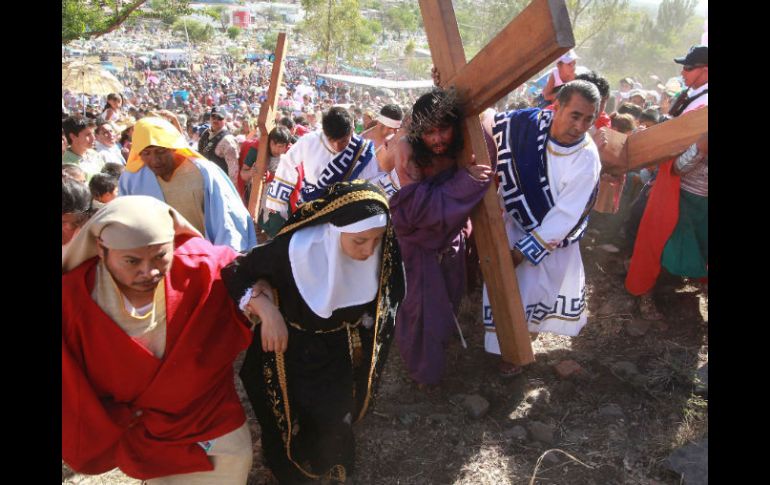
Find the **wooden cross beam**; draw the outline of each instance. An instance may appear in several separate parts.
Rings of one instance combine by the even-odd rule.
[[[273,64],[267,98],[262,104],[258,118],[258,127],[260,134],[260,142],[251,183],[251,191],[247,208],[253,219],[258,220],[263,188],[263,180],[267,167],[269,156],[269,148],[268,135],[275,125],[275,114],[277,110],[278,98],[278,90],[282,82],[287,41],[285,32],[279,32],[277,39],[275,57]]]
[[[684,114],[671,120],[657,124],[647,129],[628,135],[608,129],[607,134],[608,143],[600,152],[603,168],[609,173],[619,175],[626,172],[646,167],[682,153],[690,146],[703,134],[708,132],[708,106]]]
[[[478,114],[570,49],[575,44],[564,0],[535,0],[467,64],[451,0],[420,0],[420,6],[434,65],[439,71],[443,87],[455,86],[462,102],[465,114],[464,131],[466,142],[462,161],[469,163],[474,153],[477,163],[491,165]],[[518,366],[534,362],[530,338],[502,218],[502,211],[496,190],[493,184],[471,216],[483,274],[487,287],[503,359]]]
[[[704,107],[652,127],[630,135],[626,135],[610,129],[606,130],[607,145],[599,151],[604,172],[614,175],[619,175],[655,164],[682,153],[703,134],[708,132],[708,107]],[[615,204],[623,189],[623,184],[616,182],[602,181],[599,186],[599,192],[594,210],[603,213],[615,213],[617,208]]]

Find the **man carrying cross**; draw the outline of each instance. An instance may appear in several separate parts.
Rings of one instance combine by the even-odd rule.
[[[534,108],[499,113],[485,112],[482,117],[482,127],[495,140],[499,183],[498,193],[504,212],[504,221],[529,330],[533,333],[546,332],[575,336],[586,323],[585,279],[579,244],[587,226],[588,215],[595,201],[601,165],[596,145],[587,133],[598,113],[601,97],[595,85],[585,81],[577,80],[565,84],[559,93],[553,111]],[[489,353],[501,354],[485,285],[484,292],[483,321],[486,328],[485,348]],[[504,376],[520,373],[520,367],[501,361],[499,372]]]
[[[408,134],[397,143],[394,156],[397,176],[401,189],[390,199],[394,227],[404,260],[408,292],[397,315],[396,338],[400,352],[410,376],[423,390],[439,384],[445,370],[445,347],[456,328],[456,317],[465,286],[465,247],[471,228],[468,218],[472,210],[485,195],[491,180],[491,167],[482,164],[462,167],[462,113],[454,91],[436,89],[419,97],[413,108]]]

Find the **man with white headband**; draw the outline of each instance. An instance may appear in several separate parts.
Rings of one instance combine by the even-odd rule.
[[[252,337],[246,321],[229,298],[219,272],[238,255],[232,248],[212,245],[174,209],[155,198],[144,196],[118,197],[92,217],[74,239],[62,263],[62,459],[75,471],[88,474],[102,474],[116,467],[128,475],[151,484],[245,484],[252,462],[252,444],[244,412],[234,386],[232,362],[247,347]]]
[[[363,132],[361,136],[374,142],[376,156],[384,148],[387,140],[397,133],[401,126],[403,117],[403,111],[398,105],[392,104],[386,104],[380,111],[376,118],[377,124],[373,127]],[[387,171],[391,171],[394,167],[380,167]]]
[[[239,251],[246,251],[257,244],[254,224],[233,183],[219,167],[189,147],[185,138],[171,123],[159,117],[145,117],[135,124],[132,139],[132,145],[125,170],[119,179],[119,194],[124,195],[149,195],[167,203],[179,212],[207,239],[214,244],[228,246]]]

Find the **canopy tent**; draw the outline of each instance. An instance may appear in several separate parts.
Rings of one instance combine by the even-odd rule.
[[[327,74],[318,74],[319,77],[337,81],[374,87],[396,89],[431,88],[434,84],[432,80],[422,80],[396,81],[379,78],[359,76],[349,75]]]

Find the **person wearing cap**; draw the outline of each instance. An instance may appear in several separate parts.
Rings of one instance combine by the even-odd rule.
[[[311,201],[320,196],[327,187],[336,182],[358,179],[370,163],[369,169],[377,174],[377,162],[374,152],[374,143],[354,133],[352,116],[348,110],[335,105],[324,114],[322,122],[322,130],[310,133],[298,139],[281,158],[273,180],[268,187],[265,205],[269,211],[269,222],[263,226],[268,234],[274,235],[290,215],[290,198],[299,180],[301,183],[301,202]],[[302,171],[302,177],[298,171],[299,166]]]
[[[147,117],[138,121],[134,127],[131,148],[126,167],[119,181],[119,194],[124,195],[148,195],[164,201],[176,209],[207,239],[217,245],[225,245],[239,251],[247,250],[257,244],[253,221],[240,198],[234,185],[217,166],[189,147],[185,138],[174,126],[164,119],[156,117]]]
[[[235,138],[226,127],[227,112],[222,108],[213,108],[210,113],[210,128],[204,131],[199,140],[198,145],[198,152],[221,168],[235,185],[237,182],[239,169],[238,162],[239,149],[238,144]]]
[[[62,460],[78,473],[101,474],[117,467],[127,475],[154,484],[245,484],[252,464],[252,445],[244,411],[234,386],[233,363],[239,353],[247,348],[252,336],[247,321],[229,297],[219,271],[238,255],[233,249],[208,243],[175,209],[152,197],[127,196],[115,199],[99,211],[80,230],[62,260]],[[255,287],[261,291],[269,287],[262,281]]]
[[[244,360],[240,376],[261,428],[262,450],[266,464],[281,484],[330,483],[345,482],[354,471],[355,448],[352,424],[360,420],[373,405],[378,384],[393,336],[395,315],[405,292],[403,266],[385,195],[379,188],[360,180],[336,183],[323,190],[320,197],[305,204],[293,214],[275,239],[239,257],[222,270],[222,277],[231,297],[245,312],[259,317],[259,336],[255,336]],[[262,277],[275,289],[271,292],[255,290],[254,285]]]
[[[576,73],[576,63],[579,58],[573,49],[560,57],[548,78],[546,85],[543,90],[543,98],[550,103],[554,102],[556,98],[556,89],[566,83],[575,79]]]
[[[645,108],[646,98],[646,91],[639,89],[632,89],[628,94],[628,102],[635,104],[641,108]]]
[[[653,300],[652,293],[662,266],[670,273],[685,277],[706,279],[708,275],[708,133],[705,133],[682,154],[660,165],[640,223],[626,280],[626,288],[630,293],[640,297],[639,303],[642,317],[649,320],[663,319]],[[708,105],[708,46],[696,45],[691,47],[685,56],[675,58],[674,62],[683,65],[681,74],[688,89],[679,95],[668,113],[675,117]]]

